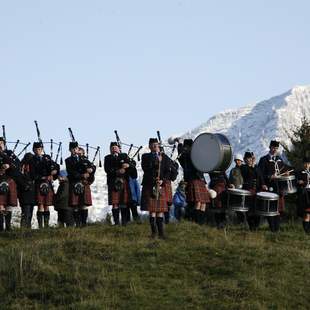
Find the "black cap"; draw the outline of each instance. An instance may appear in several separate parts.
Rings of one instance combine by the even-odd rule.
[[[193,139],[184,139],[183,146],[186,146],[191,147],[192,146],[194,142]]]
[[[120,145],[116,142],[114,141],[110,143],[110,148],[112,148],[114,146],[118,146]]]
[[[33,145],[33,149],[43,148],[43,143],[41,142],[34,142]]]
[[[252,152],[247,151],[246,153],[245,151],[244,158],[245,159],[254,157],[254,153]]]
[[[303,162],[306,163],[310,163],[310,157],[306,156],[303,158]]]
[[[73,149],[78,147],[78,142],[74,141],[72,142],[70,142],[69,145],[69,150]]]
[[[4,137],[0,137],[0,141],[6,142]]]
[[[159,143],[158,139],[156,138],[150,138],[149,141],[149,145],[153,144],[154,143]]]
[[[270,143],[270,147],[279,147],[280,143],[278,141],[274,140],[273,139]]]

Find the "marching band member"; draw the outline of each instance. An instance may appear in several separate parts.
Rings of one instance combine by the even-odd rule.
[[[298,197],[298,208],[299,212],[303,217],[303,225],[304,231],[308,234],[310,234],[310,157],[305,157],[303,160],[303,170],[299,171],[297,174]]]
[[[163,221],[164,213],[168,211],[167,196],[167,181],[169,181],[170,175],[170,160],[167,155],[166,155],[160,151],[160,146],[157,138],[151,138],[149,141],[150,152],[142,155],[142,167],[144,174],[142,184],[143,187],[142,192],[142,196],[144,197],[144,201],[150,215],[151,237],[155,238],[157,229],[158,231],[159,238],[165,239]]]
[[[178,143],[178,152],[179,156],[178,159],[183,169],[184,175],[184,180],[187,184],[186,189],[186,197],[188,205],[187,208],[193,209],[194,217],[195,222],[201,225],[205,223],[205,217],[207,206],[211,201],[204,176],[204,174],[196,169],[192,163],[190,156],[191,148],[193,144],[193,139],[185,139],[183,143]]]
[[[5,222],[5,228],[8,232],[11,228],[12,208],[17,206],[17,193],[16,184],[13,178],[14,178],[19,170],[19,161],[12,151],[6,149],[6,142],[4,138],[0,136],[0,231],[4,231],[4,220]]]
[[[75,141],[69,143],[69,149],[72,155],[65,160],[66,168],[68,174],[69,186],[69,204],[74,210],[74,217],[75,223],[77,227],[83,227],[87,225],[88,211],[88,207],[92,205],[92,196],[90,186],[95,180],[95,174],[96,170],[93,164],[85,157],[80,154],[81,151],[77,142]]]
[[[134,163],[130,159],[126,153],[122,153],[120,148],[118,142],[111,142],[110,147],[110,155],[105,156],[104,163],[104,168],[107,175],[108,192],[109,200],[109,205],[112,205],[112,213],[115,225],[119,225],[119,213],[121,212],[122,225],[126,225],[128,221],[128,206],[131,200],[131,192],[129,182],[130,177],[136,180],[137,176],[137,171]]]
[[[284,193],[276,180],[279,175],[289,175],[288,168],[285,164],[282,159],[279,155],[279,147],[280,143],[278,141],[272,140],[269,147],[269,153],[261,158],[259,162],[258,166],[262,174],[266,188],[275,193],[279,194],[279,210],[280,214],[283,214],[285,207]],[[280,216],[274,216],[272,217],[267,217],[271,231],[275,232],[279,231],[280,227]]]
[[[241,172],[243,180],[243,184],[242,189],[252,192],[252,197],[247,199],[251,199],[251,205],[249,210],[246,214],[248,224],[251,231],[257,230],[259,226],[260,222],[260,216],[255,214],[255,198],[256,192],[262,190],[266,190],[267,188],[264,183],[264,181],[259,169],[255,163],[255,156],[253,152],[245,152],[244,156],[244,160],[245,164],[241,166]]]
[[[30,172],[35,183],[36,197],[37,207],[38,205],[37,216],[38,224],[39,228],[43,228],[43,223],[44,221],[44,226],[46,229],[49,225],[50,214],[49,207],[53,205],[54,201],[54,192],[52,183],[57,177],[57,175],[60,169],[59,165],[54,162],[48,154],[44,154],[43,142],[33,142],[33,149],[34,155],[31,159],[29,165]]]

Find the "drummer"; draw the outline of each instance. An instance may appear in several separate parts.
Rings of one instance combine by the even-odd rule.
[[[305,233],[310,234],[310,157],[305,157],[303,160],[303,169],[297,173],[298,198],[298,207],[299,213],[303,218],[303,226]]]
[[[263,176],[264,182],[270,191],[279,194],[279,211],[281,216],[284,212],[285,206],[284,193],[282,189],[278,185],[276,181],[277,177],[282,176],[289,176],[289,168],[282,159],[279,154],[279,147],[280,143],[275,140],[271,140],[269,148],[269,153],[261,158],[260,159],[258,166]],[[279,231],[280,227],[280,216],[273,216],[267,218],[269,223],[270,229],[273,233]]]
[[[235,166],[235,167],[231,169],[229,176],[229,181],[233,188],[238,189],[242,189],[243,185],[243,178],[241,172],[241,167],[243,163],[243,156],[240,154],[235,154],[234,158]],[[244,222],[244,213],[242,212],[236,211],[236,213],[238,224],[240,224]]]
[[[217,195],[214,201],[216,211],[214,215],[215,215],[215,221],[218,229],[222,229],[225,228],[226,224],[226,214],[224,206],[225,206],[225,202],[227,198],[226,192],[227,188],[233,188],[234,186],[230,183],[225,171],[214,171],[209,173],[210,179],[210,181],[209,188],[213,190],[217,193]]]
[[[210,195],[207,188],[205,179],[204,174],[196,169],[193,164],[190,156],[193,143],[193,139],[185,139],[183,143],[179,142],[178,147],[178,159],[183,169],[184,175],[184,180],[187,184],[186,188],[186,192],[187,208],[193,211],[193,218],[196,223],[200,225],[204,225],[206,218],[206,212],[209,205],[211,201]]]
[[[250,209],[246,214],[248,224],[251,231],[257,230],[259,226],[260,222],[260,216],[255,214],[255,196],[257,191],[263,190],[267,190],[267,186],[265,185],[264,180],[255,162],[255,156],[253,152],[245,152],[244,156],[244,160],[245,164],[241,166],[241,173],[243,180],[243,185],[242,189],[249,191],[252,193]]]

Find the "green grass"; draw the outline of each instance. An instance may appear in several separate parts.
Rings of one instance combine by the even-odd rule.
[[[83,229],[52,229],[44,231],[16,231],[0,234],[0,309],[241,309],[309,309],[310,305],[310,237],[304,234],[300,225],[287,224],[279,234],[275,235],[263,228],[257,233],[251,233],[239,227],[228,228],[226,232],[205,226],[201,227],[191,223],[169,224],[167,228],[168,241],[150,240],[148,224],[138,225],[130,225],[125,228],[105,225],[96,225]]]

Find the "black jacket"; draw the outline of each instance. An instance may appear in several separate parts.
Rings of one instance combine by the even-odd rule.
[[[56,211],[63,210],[72,210],[72,209],[69,205],[69,182],[67,181],[61,181],[57,190],[57,192],[55,196],[54,205],[54,207]]]
[[[260,190],[263,185],[265,185],[264,179],[260,171],[257,166],[253,167],[252,167],[248,165],[243,165],[239,168],[241,169],[241,174],[243,178],[243,189],[248,190]]]
[[[116,156],[110,154],[104,157],[104,168],[107,175],[107,182],[108,186],[114,185],[116,178],[119,177],[126,178],[124,179],[128,180],[130,176],[131,178],[136,179],[137,177],[137,172],[136,165],[135,161],[131,160],[127,154],[125,153],[121,153],[117,155],[114,155]],[[122,164],[126,163],[129,164],[129,168],[125,170],[125,174],[120,174],[119,175],[118,170],[122,168]]]
[[[158,175],[159,164],[158,157],[156,154],[150,153],[146,153],[142,155],[142,163],[141,161],[142,168],[144,172],[142,184],[144,186],[153,186],[156,184],[156,180]],[[170,167],[171,161],[169,157],[167,155],[163,154],[162,155],[162,160],[160,168],[160,180],[161,180],[165,181],[170,180],[170,172],[171,174]]]
[[[96,166],[91,163],[86,157],[76,156],[70,156],[65,160],[66,168],[68,174],[68,178],[70,183],[74,184],[78,182],[85,181],[83,176],[86,172],[87,168],[91,168],[94,170],[93,171],[87,181],[88,184],[92,184],[94,182],[95,178]]]
[[[6,175],[14,179],[15,179],[19,176],[20,172],[20,161],[16,155],[10,150],[6,150],[2,152],[0,152],[0,165],[6,164],[10,165],[10,168],[6,171]]]

